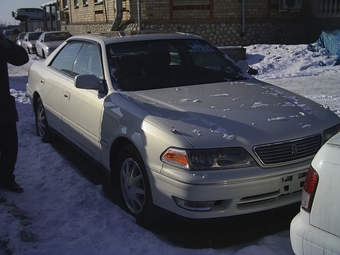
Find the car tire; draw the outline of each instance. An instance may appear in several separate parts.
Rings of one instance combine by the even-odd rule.
[[[42,58],[46,58],[44,51],[42,49]]]
[[[35,121],[37,134],[41,137],[43,142],[53,142],[54,135],[51,131],[49,127],[48,122],[46,116],[45,108],[44,107],[41,98],[38,98],[36,102],[35,111]]]
[[[119,199],[123,209],[133,216],[134,216],[138,225],[145,226],[149,226],[155,223],[157,218],[154,212],[155,210],[152,202],[152,198],[150,186],[144,163],[137,149],[131,144],[124,147],[120,153],[118,159],[115,177],[117,191],[119,195]]]

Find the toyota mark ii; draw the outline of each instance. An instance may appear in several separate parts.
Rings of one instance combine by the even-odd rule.
[[[182,34],[162,34],[123,36],[89,35],[70,37],[44,61],[35,61],[30,68],[27,89],[35,114],[37,133],[46,142],[56,133],[67,139],[103,166],[125,209],[135,217],[140,224],[150,223],[159,208],[180,216],[193,219],[207,219],[246,214],[280,207],[299,202],[301,198],[301,192],[311,160],[322,144],[339,131],[339,117],[330,110],[308,99],[278,87],[256,80],[242,70],[227,56],[207,41],[194,35]]]

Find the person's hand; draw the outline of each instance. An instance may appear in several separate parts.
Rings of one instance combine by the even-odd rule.
[[[5,48],[7,48],[8,44],[7,39],[3,33],[1,31],[0,34],[0,45],[4,47]]]

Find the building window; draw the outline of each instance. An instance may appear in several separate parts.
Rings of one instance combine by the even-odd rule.
[[[94,0],[94,4],[98,4],[103,3],[103,0]]]
[[[88,4],[88,0],[83,0],[83,6],[87,6]]]
[[[213,19],[214,17],[214,0],[193,0],[189,1],[177,0],[170,0],[169,3],[170,3],[169,10],[170,15],[170,19]]]
[[[74,0],[74,7],[78,7],[78,0]]]

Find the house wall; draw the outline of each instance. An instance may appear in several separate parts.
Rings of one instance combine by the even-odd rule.
[[[301,11],[280,11],[279,0],[187,0],[154,0],[152,1],[141,1],[141,30],[148,30],[164,32],[181,32],[197,34],[217,45],[247,45],[259,43],[298,44],[316,41],[322,30],[334,28],[339,28],[339,18],[330,19],[326,17],[320,24],[319,19],[312,19],[312,2],[322,0],[303,0]],[[68,8],[63,8],[63,2],[60,7],[64,14],[61,23],[61,28],[74,34],[93,33],[102,33],[110,31],[116,14],[115,0],[87,0],[87,4],[73,4],[83,0],[62,0],[67,2]],[[122,0],[123,15],[119,30],[127,32],[138,30],[138,0]],[[242,5],[243,1],[245,5],[245,16],[243,16]]]

